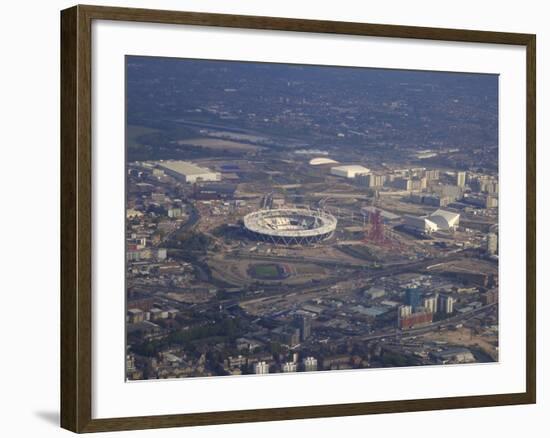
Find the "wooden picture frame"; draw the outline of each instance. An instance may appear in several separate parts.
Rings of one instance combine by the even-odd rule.
[[[535,225],[536,209],[535,142],[536,80],[535,75],[536,35],[526,34],[448,29],[281,18],[88,6],[76,6],[61,12],[61,427],[76,432],[91,432],[298,419],[508,405],[536,403],[536,352]],[[526,91],[527,202],[526,331],[526,391],[521,393],[342,404],[188,414],[92,419],[92,272],[91,268],[92,226],[92,158],[91,154],[92,108],[91,74],[92,66],[92,24],[93,20],[107,20],[302,32],[497,44],[525,46],[526,50]]]

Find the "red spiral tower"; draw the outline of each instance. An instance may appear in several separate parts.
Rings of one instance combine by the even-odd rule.
[[[381,214],[380,210],[376,210],[369,214],[370,231],[368,231],[367,238],[370,242],[377,244],[382,244],[386,243],[386,239],[383,220]]]

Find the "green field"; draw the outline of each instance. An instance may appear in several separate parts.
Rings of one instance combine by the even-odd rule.
[[[128,148],[138,148],[142,145],[139,141],[139,137],[148,134],[159,132],[159,130],[146,127],[133,125],[128,125],[126,128],[126,140]]]
[[[278,266],[274,264],[262,264],[260,265],[256,265],[251,268],[251,273],[253,277],[263,279],[276,279],[280,277],[280,274]]]

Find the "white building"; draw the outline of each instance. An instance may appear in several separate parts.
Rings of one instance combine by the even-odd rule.
[[[404,215],[405,226],[427,234],[440,230],[455,230],[459,224],[460,214],[440,209],[427,216],[422,216]]]
[[[404,318],[411,315],[412,313],[412,306],[408,305],[402,305],[398,307],[398,314],[399,318]]]
[[[330,173],[333,175],[351,179],[355,178],[358,174],[366,174],[370,172],[369,169],[359,165],[345,165],[341,166],[337,166],[330,169]]]
[[[167,249],[165,248],[158,248],[157,251],[156,256],[158,260],[166,260],[167,256]]]
[[[438,209],[430,215],[429,214],[429,218],[432,222],[436,223],[439,230],[453,230],[457,228],[459,224],[460,215],[461,214],[440,209]]]
[[[126,217],[130,219],[133,218],[138,217],[142,217],[143,215],[143,213],[141,211],[137,210],[131,208],[126,210]]]
[[[371,299],[375,299],[383,297],[385,294],[385,289],[382,287],[372,287],[369,289],[364,291],[364,295],[369,298]]]
[[[498,235],[494,233],[489,233],[487,237],[487,252],[492,255],[496,254],[498,251]]]
[[[283,364],[282,371],[284,373],[292,372],[296,372],[297,370],[297,364],[294,362],[287,362]]]
[[[427,309],[430,313],[436,313],[437,311],[437,305],[438,297],[436,296],[431,296],[423,299],[423,307]]]
[[[169,208],[167,212],[168,217],[173,218],[178,218],[182,216],[182,209],[180,208]]]
[[[438,228],[436,223],[432,221],[426,216],[421,216],[421,217],[410,215],[403,215],[405,225],[410,228],[423,233],[429,234],[433,232],[437,231]]]
[[[221,181],[221,173],[212,171],[209,169],[200,167],[192,163],[184,161],[161,161],[163,162],[156,163],[167,172],[166,173],[176,178],[182,179],[184,182],[191,183],[202,181]]]
[[[316,358],[314,357],[309,356],[304,359],[303,362],[304,367],[305,371],[317,371],[318,366],[318,362]]]
[[[254,365],[254,373],[257,374],[268,374],[269,372],[269,365],[264,361],[260,361]]]

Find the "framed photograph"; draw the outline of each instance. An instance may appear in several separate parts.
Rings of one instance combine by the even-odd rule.
[[[511,33],[88,6],[76,6],[61,12],[61,424],[76,433],[536,403],[535,309],[535,35]]]

